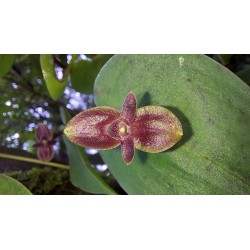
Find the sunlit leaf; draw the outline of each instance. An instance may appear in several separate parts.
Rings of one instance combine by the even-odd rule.
[[[130,194],[250,194],[250,170],[249,166],[250,158],[250,88],[229,70],[204,55],[118,55],[111,58],[102,70],[95,83],[95,101],[98,106],[108,106],[119,109],[123,99],[129,91],[133,91],[137,98],[138,108],[148,105],[162,106],[173,112],[181,122],[184,134],[180,141],[172,148],[161,153],[146,153],[136,150],[134,159],[129,167],[124,164],[120,152],[120,148],[113,149],[108,151],[99,151],[102,157],[113,175],[125,191]]]
[[[11,68],[14,62],[15,56],[16,55],[10,54],[0,54],[0,77],[6,74]]]
[[[31,192],[22,184],[16,180],[6,175],[0,174],[0,195],[31,195]]]
[[[55,71],[55,67],[53,57],[53,55],[45,54],[44,54],[40,56],[40,60],[43,76],[46,83],[47,88],[52,99],[55,100],[59,99],[63,93],[65,88],[67,84],[67,74],[64,75],[62,80],[59,80],[56,75]]]

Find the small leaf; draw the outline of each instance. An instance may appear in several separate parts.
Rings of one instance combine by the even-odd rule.
[[[10,54],[3,54],[1,55],[0,56],[0,77],[5,75],[11,68],[14,62],[15,56],[16,55]]]
[[[22,184],[16,180],[6,175],[0,174],[0,195],[31,195],[31,192]]]
[[[72,65],[71,74],[71,79],[72,87],[77,91],[88,94],[92,94],[93,92],[93,88],[94,82],[98,74],[103,66],[112,55],[96,55],[98,56],[94,57],[93,61],[83,60],[77,62]]]
[[[76,62],[72,65],[71,74],[71,80],[72,86],[75,90],[80,92],[83,93],[89,94],[93,93],[93,83],[94,79],[93,74],[93,69],[92,62],[90,61],[84,60]]]
[[[68,124],[67,123],[71,118],[70,114],[68,113],[70,112],[66,112],[66,110],[62,107],[60,107],[60,113],[61,119],[64,125]]]
[[[67,83],[68,74],[65,73],[65,74],[62,81],[57,79],[55,72],[55,67],[53,57],[53,55],[46,54],[42,54],[41,56],[40,54],[40,60],[43,76],[45,80],[48,91],[53,100],[56,100],[60,98],[63,93]]]
[[[116,194],[114,190],[99,176],[90,164],[87,158],[87,156],[83,148],[81,148],[77,146],[72,143],[64,136],[63,135],[63,139],[67,149],[69,159],[70,171],[70,177],[72,184],[81,189],[87,192],[98,194]]]
[[[85,147],[104,150],[113,148],[117,147],[120,143],[120,141],[114,139],[108,135],[107,130],[107,125],[111,123],[116,120],[119,116],[119,112],[115,109],[107,107],[97,108],[92,108],[82,112],[72,118],[66,126],[64,130],[65,135],[74,143],[83,147]]]

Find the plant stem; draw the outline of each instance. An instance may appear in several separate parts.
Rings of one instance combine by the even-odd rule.
[[[21,156],[17,155],[11,155],[3,153],[0,153],[0,157],[16,160],[29,162],[39,164],[45,165],[58,168],[69,170],[69,166],[67,165],[62,164],[54,162],[44,162],[40,160],[26,157]]]

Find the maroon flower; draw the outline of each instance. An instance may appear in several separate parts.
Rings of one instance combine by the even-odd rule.
[[[132,162],[134,155],[135,148],[146,152],[157,153],[168,149],[177,143],[183,134],[181,123],[175,115],[167,109],[159,106],[147,106],[137,109],[136,108],[136,98],[133,92],[129,92],[125,99],[121,112],[113,108],[107,107],[98,107],[89,109],[80,113],[71,119],[64,129],[64,132],[69,139],[74,143],[80,146],[102,150],[112,149],[121,144],[121,152],[123,160],[127,165]]]
[[[37,154],[38,158],[42,161],[47,162],[51,161],[54,156],[54,153],[53,144],[55,144],[55,142],[53,139],[53,135],[51,131],[49,130],[47,126],[43,124],[39,124],[37,129],[36,130],[35,134],[37,142],[37,143],[33,145],[33,146],[37,148]]]

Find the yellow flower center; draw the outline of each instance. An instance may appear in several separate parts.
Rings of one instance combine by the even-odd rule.
[[[128,125],[123,122],[120,122],[119,127],[119,132],[120,136],[125,136],[127,133],[128,135],[129,129]]]

